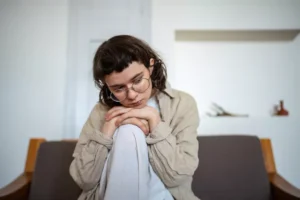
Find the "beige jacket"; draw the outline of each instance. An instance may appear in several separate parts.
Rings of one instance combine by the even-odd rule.
[[[158,102],[161,112],[162,121],[157,126],[153,132],[149,134],[146,140],[148,145],[149,159],[153,169],[163,182],[167,188],[176,200],[198,200],[191,190],[192,177],[198,165],[198,151],[197,130],[199,123],[199,117],[195,100],[189,95],[183,92],[171,89],[168,85],[166,90],[157,95]],[[107,138],[99,131],[104,122],[104,116],[108,109],[99,102],[94,108],[91,113],[83,128],[73,155],[74,159],[71,164],[70,169],[70,173],[75,181],[83,191],[78,200],[99,200],[99,183],[104,165],[107,155],[113,144],[113,140]]]

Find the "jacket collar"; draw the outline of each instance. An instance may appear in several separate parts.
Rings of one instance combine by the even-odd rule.
[[[168,81],[166,84],[166,89],[163,91],[172,98],[174,98],[175,97],[172,89],[170,84],[169,83]]]

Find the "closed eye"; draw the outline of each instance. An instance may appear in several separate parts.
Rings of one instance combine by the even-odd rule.
[[[141,82],[142,81],[142,77],[137,78],[139,79],[134,80],[134,84],[137,84]]]
[[[122,86],[120,87],[114,88],[113,91],[118,92],[122,92],[124,89],[124,87]]]

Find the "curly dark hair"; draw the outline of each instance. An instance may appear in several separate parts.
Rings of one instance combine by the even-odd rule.
[[[152,87],[159,91],[163,91],[166,87],[167,74],[166,67],[164,63],[156,52],[145,42],[135,37],[128,35],[119,35],[111,38],[101,44],[97,50],[93,62],[93,73],[94,81],[96,85],[100,90],[99,97],[99,102],[110,107],[113,107],[120,104],[110,99],[110,92],[107,86],[104,81],[104,77],[114,72],[122,72],[126,68],[133,62],[135,61],[145,65],[146,69],[150,67],[150,59],[153,58],[154,60],[154,68],[151,77]]]

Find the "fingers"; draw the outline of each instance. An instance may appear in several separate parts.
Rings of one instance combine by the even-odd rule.
[[[141,119],[143,118],[140,113],[140,110],[138,109],[131,109],[131,110],[119,116],[117,120],[116,121],[116,126],[126,119],[129,118],[135,118],[133,117]]]
[[[119,116],[116,122],[116,126],[123,121],[128,118],[135,117],[140,119],[144,119],[149,120],[154,116],[156,116],[152,113],[156,112],[158,113],[156,109],[148,107],[145,107],[140,109],[128,108],[124,108],[124,107],[121,109],[119,109],[115,111],[111,111],[114,113],[110,114],[110,119],[116,116]]]
[[[120,123],[120,125],[131,124],[138,126],[144,133],[146,135],[150,134],[149,133],[149,127],[147,122],[147,124],[143,122],[141,122],[143,121],[137,118],[128,118],[126,119]]]
[[[106,115],[110,115],[111,113],[115,111],[123,108],[123,106],[116,106],[112,108],[106,113]]]
[[[108,111],[105,117],[106,117],[107,122],[108,121],[115,117],[123,114],[133,109],[131,108],[127,108],[120,106],[119,107],[115,107]]]
[[[144,134],[147,136],[150,132],[150,127],[148,121],[143,119],[138,119],[141,120],[141,121],[146,127],[147,131],[148,132]]]

